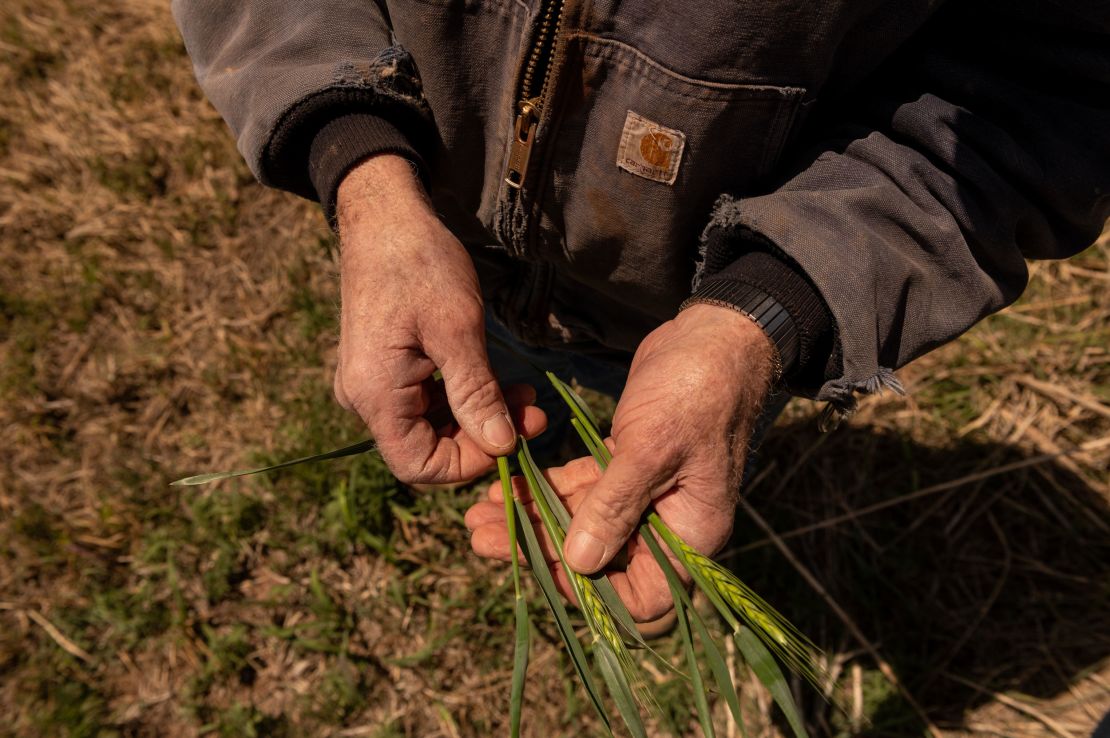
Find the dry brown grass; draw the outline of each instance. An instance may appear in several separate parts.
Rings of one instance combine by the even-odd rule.
[[[164,482],[180,473],[243,463],[255,448],[276,455],[340,444],[361,431],[329,403],[335,294],[328,233],[313,206],[253,185],[223,125],[197,91],[164,2],[10,1],[0,9],[0,444],[0,703],[11,735],[188,734],[486,735],[503,730],[509,666],[507,572],[468,556],[458,516],[466,497],[410,498],[368,460],[199,492],[168,489]],[[1107,465],[1110,460],[1110,242],[1106,239],[1074,262],[1035,267],[1035,287],[1022,303],[904,372],[911,397],[870,399],[846,429],[824,438],[813,431],[814,408],[798,403],[767,443],[764,470],[749,498],[779,533],[814,525],[784,543],[820,579],[947,735],[1084,735],[1110,704],[1110,568]],[[759,590],[838,655],[845,690],[857,683],[872,735],[917,735],[920,725],[847,632],[754,526],[740,525],[735,564]],[[548,632],[532,658],[538,669],[527,694],[532,735],[580,734],[586,706],[564,710],[565,667]],[[1015,462],[1021,468],[900,502],[895,497]],[[660,690],[677,726],[691,726],[691,708],[660,674]],[[848,735],[850,725],[814,704],[813,722]],[[344,488],[357,507],[353,528],[337,510]],[[754,692],[749,708],[757,724],[769,703]]]

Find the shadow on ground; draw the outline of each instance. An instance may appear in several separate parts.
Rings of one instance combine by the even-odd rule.
[[[964,441],[943,448],[924,446],[903,435],[878,429],[848,427],[823,436],[807,422],[773,429],[761,451],[762,474],[750,485],[747,500],[762,514],[802,564],[808,567],[891,665],[936,725],[959,730],[969,712],[989,700],[990,692],[1018,692],[1038,699],[1057,696],[1110,654],[1110,509],[1105,498],[1056,458],[1039,458],[1005,445]],[[850,652],[861,647],[838,616],[818,597],[760,528],[741,514],[728,563],[829,651]],[[923,734],[924,724],[906,701],[875,672],[866,674],[871,724],[863,736],[910,736]],[[861,516],[851,513],[934,486],[944,489]],[[956,487],[945,483],[1005,465],[1012,469]],[[835,733],[828,723],[843,719],[828,711],[812,716],[815,723]],[[789,533],[839,516],[843,522],[794,535]]]

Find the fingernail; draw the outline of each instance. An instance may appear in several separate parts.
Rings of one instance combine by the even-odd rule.
[[[566,553],[567,558],[572,567],[581,572],[592,572],[599,568],[602,563],[605,552],[605,546],[601,541],[586,531],[577,531],[568,543]]]
[[[481,428],[481,432],[484,439],[492,445],[501,448],[510,446],[513,442],[515,438],[515,432],[506,414],[502,412],[490,418],[484,422]]]

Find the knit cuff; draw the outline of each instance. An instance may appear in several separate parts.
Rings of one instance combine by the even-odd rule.
[[[313,138],[308,155],[308,174],[329,223],[334,229],[337,193],[340,183],[347,173],[363,160],[377,154],[392,153],[408,159],[423,173],[424,165],[414,146],[392,123],[371,113],[352,113],[337,117],[322,127]]]
[[[717,272],[704,276],[692,296],[691,301],[717,300],[751,315],[753,305],[763,314],[757,321],[768,333],[779,352],[784,380],[789,385],[800,388],[820,386],[835,343],[835,326],[823,299],[798,266],[771,245],[749,238],[733,229],[716,228],[706,235],[707,253],[727,251],[739,255]]]

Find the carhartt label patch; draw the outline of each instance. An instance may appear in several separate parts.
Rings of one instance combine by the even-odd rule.
[[[685,135],[680,131],[662,126],[634,112],[629,109],[624,125],[616,162],[618,167],[641,177],[671,185],[675,183],[685,144]]]

